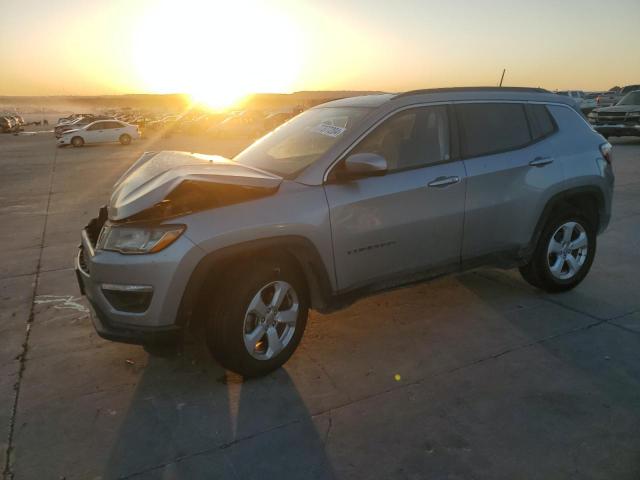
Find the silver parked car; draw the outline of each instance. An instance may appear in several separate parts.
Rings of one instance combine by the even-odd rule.
[[[587,124],[571,99],[536,89],[508,88],[460,88],[365,96],[334,101],[306,111],[248,147],[233,159],[171,151],[145,153],[117,182],[107,207],[84,229],[76,266],[79,284],[92,305],[95,326],[100,336],[117,341],[144,343],[169,341],[189,324],[203,325],[211,351],[223,366],[246,376],[262,375],[282,365],[296,349],[304,332],[309,307],[324,312],[344,306],[364,295],[481,265],[518,266],[526,281],[549,292],[572,289],[586,277],[596,253],[596,237],[609,223],[614,178],[611,163],[611,146]]]

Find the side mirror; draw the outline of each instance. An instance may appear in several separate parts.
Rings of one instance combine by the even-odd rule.
[[[388,167],[386,160],[380,155],[372,153],[359,153],[351,155],[345,160],[343,168],[339,171],[339,177],[352,179],[373,176],[380,176],[386,174]]]

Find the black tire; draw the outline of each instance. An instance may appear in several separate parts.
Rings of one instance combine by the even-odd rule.
[[[595,257],[597,237],[596,228],[592,219],[575,210],[564,210],[550,218],[542,231],[535,250],[528,264],[520,267],[520,273],[527,282],[536,287],[551,293],[562,292],[572,289],[582,282],[588,273]],[[577,224],[574,230],[574,238],[583,230],[587,239],[587,245],[583,253],[578,255],[578,249],[572,251],[567,250],[574,257],[584,257],[584,261],[574,275],[566,278],[559,278],[559,275],[569,275],[569,264],[563,261],[560,254],[547,253],[553,236],[557,240],[562,232],[557,232],[562,226],[571,223]],[[551,272],[550,261],[562,263],[561,271],[555,274]]]
[[[132,139],[130,135],[126,134],[122,134],[119,138],[119,142],[123,145],[128,145],[131,143]]]
[[[266,258],[243,264],[236,268],[219,283],[224,285],[212,299],[207,312],[206,332],[207,344],[212,354],[223,367],[245,377],[254,377],[264,375],[282,366],[290,357],[298,346],[306,326],[309,305],[305,278],[294,265],[286,260],[274,258]],[[248,308],[252,300],[271,283],[276,281],[287,282],[293,289],[297,297],[298,311],[292,335],[282,350],[271,358],[260,359],[254,358],[245,345],[245,326]],[[255,344],[265,343],[265,349],[268,342],[264,340]]]
[[[82,137],[78,136],[71,138],[71,145],[73,145],[73,147],[82,147],[84,144],[85,143]]]

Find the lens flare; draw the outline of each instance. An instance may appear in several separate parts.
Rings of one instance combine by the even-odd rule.
[[[213,108],[222,108],[230,105],[251,92],[287,92],[293,87],[300,72],[303,45],[297,40],[301,38],[294,22],[283,13],[265,9],[258,3],[237,2],[233,3],[182,1],[156,4],[142,12],[141,20],[133,39],[133,59],[137,75],[148,90],[161,93],[188,93],[195,102],[202,102]]]

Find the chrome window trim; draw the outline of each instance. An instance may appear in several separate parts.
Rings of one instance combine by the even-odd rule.
[[[327,168],[323,176],[323,185],[327,183],[331,170],[342,160],[368,135],[383,122],[392,116],[403,111],[415,108],[443,105],[450,105],[472,103],[507,103],[530,104],[552,105],[566,108],[578,116],[589,128],[593,130],[592,125],[582,116],[570,106],[566,104],[546,101],[524,100],[479,99],[477,100],[453,100],[425,102],[402,106],[390,112],[375,123],[364,132],[349,146],[340,154],[336,158]]]

